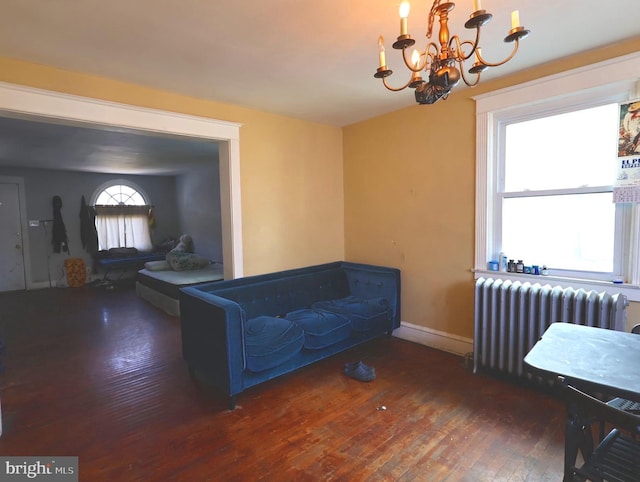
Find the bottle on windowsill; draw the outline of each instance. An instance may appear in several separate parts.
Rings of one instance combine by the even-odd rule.
[[[550,273],[549,272],[548,269],[546,265],[543,265],[541,269],[541,275],[546,276]]]
[[[508,270],[508,260],[506,255],[502,252],[499,255],[499,271],[503,272],[507,272]]]
[[[523,260],[518,260],[516,264],[516,272],[519,273],[524,273],[524,267]]]

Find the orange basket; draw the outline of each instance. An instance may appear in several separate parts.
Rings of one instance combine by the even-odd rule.
[[[80,258],[68,258],[64,261],[65,273],[66,271],[67,282],[69,287],[80,287],[85,285],[87,279],[87,275],[86,266],[84,260]]]

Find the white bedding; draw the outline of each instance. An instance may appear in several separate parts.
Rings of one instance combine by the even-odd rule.
[[[154,270],[142,269],[138,271],[139,276],[136,283],[136,293],[143,299],[173,316],[180,316],[179,297],[179,290],[181,286],[186,286],[201,283],[221,280],[224,279],[222,264],[212,264],[205,268],[196,270],[175,271],[171,270]]]
[[[176,271],[170,270],[154,271],[146,269],[147,268],[139,270],[140,273],[158,280],[175,285],[182,285],[210,281],[214,281],[223,279],[223,264],[212,264],[207,267],[199,270]]]

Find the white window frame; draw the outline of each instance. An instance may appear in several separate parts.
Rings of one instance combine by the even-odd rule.
[[[129,187],[133,189],[139,193],[142,197],[147,205],[151,205],[150,199],[144,190],[140,186],[133,182],[125,179],[113,179],[102,184],[95,190],[90,200],[90,205],[95,205],[98,197],[102,192],[111,187],[117,185],[124,185]]]
[[[629,233],[625,236],[626,241],[617,245],[614,258],[627,254],[627,264],[621,263],[624,278],[627,282],[622,285],[613,284],[611,280],[577,280],[570,277],[570,273],[558,273],[541,280],[540,276],[509,273],[497,273],[487,270],[487,262],[494,259],[499,246],[499,219],[494,219],[497,203],[502,199],[497,195],[499,178],[499,162],[504,146],[504,125],[531,118],[533,113],[538,117],[637,98],[639,94],[640,53],[635,53],[589,66],[569,71],[474,97],[476,104],[476,234],[474,272],[476,277],[490,276],[516,280],[554,284],[592,289],[597,285],[600,291],[620,292],[624,291],[630,300],[640,301],[640,234],[640,207],[634,204],[618,210],[617,216],[627,216]]]
[[[95,206],[98,198],[105,190],[111,187],[121,185],[126,186],[136,191],[142,198],[144,202],[144,206],[151,206],[150,199],[144,190],[140,186],[133,182],[123,179],[113,179],[102,184],[95,190],[91,198],[91,205]],[[123,216],[121,214],[117,223],[117,224],[123,227],[124,219],[131,219],[131,214]],[[98,216],[96,216],[96,227],[98,230],[99,247],[103,245],[100,240],[100,232],[98,220]],[[152,244],[150,228],[147,234],[148,234],[148,241]],[[152,250],[152,245],[147,248]],[[126,227],[125,230],[125,241],[126,239]],[[113,208],[118,208],[114,204]],[[125,246],[117,246],[121,248]],[[137,206],[132,204],[131,206]]]

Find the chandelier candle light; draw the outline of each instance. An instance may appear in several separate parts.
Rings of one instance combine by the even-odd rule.
[[[448,16],[455,6],[453,2],[434,1],[428,17],[428,28],[426,36],[429,41],[423,52],[414,49],[409,59],[406,50],[414,45],[415,41],[408,33],[408,19],[410,8],[409,2],[405,0],[400,4],[400,34],[392,45],[394,49],[401,50],[405,65],[411,72],[411,77],[405,85],[395,88],[389,85],[386,78],[393,73],[386,65],[384,41],[382,36],[378,37],[379,59],[379,66],[373,77],[381,78],[385,87],[392,91],[399,91],[408,87],[415,89],[415,99],[420,104],[432,104],[441,98],[446,99],[454,86],[462,79],[466,85],[472,87],[478,84],[482,71],[488,68],[503,65],[514,57],[519,47],[519,41],[530,33],[520,23],[518,10],[511,13],[511,29],[503,42],[515,44],[509,56],[500,62],[492,63],[484,60],[479,44],[481,27],[491,20],[492,15],[482,8],[480,0],[473,0],[473,12],[465,24],[466,29],[476,29],[475,41],[467,40],[461,41],[458,35],[450,35],[448,24]],[[436,14],[440,25],[438,39],[439,45],[430,40]],[[473,77],[468,78],[464,70],[464,62],[473,57],[474,61],[468,71]],[[428,75],[428,81],[423,80],[420,74],[424,70]]]

